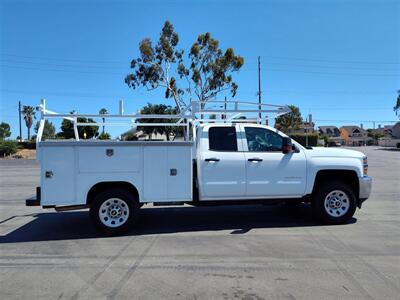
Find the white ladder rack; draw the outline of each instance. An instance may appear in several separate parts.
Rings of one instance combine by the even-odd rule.
[[[85,126],[138,126],[143,127],[145,126],[186,127],[185,136],[185,140],[190,140],[190,124],[194,128],[200,124],[213,123],[226,123],[239,122],[256,123],[260,124],[268,119],[275,118],[290,112],[289,106],[283,105],[260,104],[255,102],[237,101],[222,101],[218,100],[200,101],[193,101],[178,114],[163,115],[153,114],[124,114],[122,101],[120,101],[119,110],[119,114],[67,114],[57,113],[46,108],[46,100],[42,99],[37,109],[41,113],[36,143],[41,142],[45,121],[47,119],[60,118],[70,120],[73,124],[75,140],[79,142],[78,126]],[[129,119],[129,121],[117,122],[114,121],[85,123],[79,122],[77,118],[119,119]],[[170,120],[170,122],[150,123],[138,123],[137,120],[160,119]],[[257,114],[257,117],[248,117],[248,114]],[[266,115],[261,118],[258,116],[264,114]],[[215,119],[210,119],[211,116],[215,116]]]

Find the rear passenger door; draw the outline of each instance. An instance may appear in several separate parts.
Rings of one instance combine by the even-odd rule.
[[[246,181],[245,180],[245,165],[244,154],[241,150],[242,145],[237,135],[238,126],[212,126],[204,128],[202,135],[202,147],[200,153],[200,178],[201,176],[199,191],[201,200],[224,199],[241,199],[245,194]]]

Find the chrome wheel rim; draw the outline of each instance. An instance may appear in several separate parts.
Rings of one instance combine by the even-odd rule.
[[[344,191],[338,190],[334,190],[329,193],[326,197],[324,203],[324,207],[326,211],[330,216],[335,217],[340,217],[346,214],[350,207],[350,200],[348,196]]]
[[[100,207],[98,212],[100,221],[106,226],[114,228],[122,225],[128,220],[129,214],[129,208],[127,204],[124,200],[117,198],[110,198],[102,203]]]

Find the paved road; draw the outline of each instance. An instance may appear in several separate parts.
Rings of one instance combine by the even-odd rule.
[[[380,150],[373,148],[359,148],[369,156],[370,172],[374,179],[372,196],[356,214],[352,224],[337,226],[320,226],[311,221],[309,207],[303,207],[296,213],[291,213],[281,206],[254,206],[207,208],[178,207],[174,208],[145,208],[138,228],[126,236],[105,238],[100,236],[92,226],[85,211],[62,213],[36,208],[25,208],[23,200],[31,194],[38,183],[38,163],[27,160],[0,160],[0,291],[2,299],[118,299],[122,298],[155,299],[398,299],[400,286],[400,152]]]

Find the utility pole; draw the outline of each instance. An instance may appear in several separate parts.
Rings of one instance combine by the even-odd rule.
[[[225,95],[224,102],[224,114],[225,112],[223,119],[227,120],[225,119],[227,119],[226,115],[227,105],[227,99]]]
[[[22,143],[22,132],[21,117],[21,101],[19,101],[19,110],[18,108],[19,112],[19,129],[20,143]]]
[[[261,111],[262,108],[261,107],[262,98],[261,97],[261,69],[260,60],[260,56],[258,56],[258,88],[259,112],[259,122],[261,123],[262,116]]]

